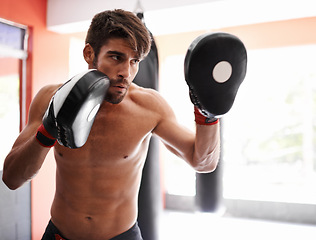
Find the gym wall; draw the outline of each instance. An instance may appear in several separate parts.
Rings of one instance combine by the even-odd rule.
[[[41,87],[50,83],[52,84],[66,81],[68,77],[69,40],[70,36],[57,34],[46,30],[46,1],[40,0],[1,0],[0,18],[28,26],[31,31],[29,50],[29,58],[28,63],[31,68],[31,82],[28,94],[34,96]],[[27,239],[25,234],[30,235],[32,232],[32,239],[40,239],[47,224],[50,217],[50,206],[53,198],[54,190],[55,163],[51,151],[37,177],[33,180],[31,184],[27,184],[18,190],[12,191],[5,187],[3,183],[0,187],[1,192],[0,211],[0,238],[4,236],[3,233],[6,232],[6,240],[15,239]],[[17,222],[12,228],[7,224],[9,219]],[[24,217],[29,218],[27,222]]]

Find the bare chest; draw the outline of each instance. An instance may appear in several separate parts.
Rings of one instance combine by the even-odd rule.
[[[86,167],[96,166],[97,167],[119,165],[122,163],[136,164],[147,152],[148,144],[151,132],[158,122],[155,115],[147,111],[136,106],[122,107],[115,107],[110,109],[104,108],[99,111],[95,120],[86,144],[82,148],[76,149],[67,149],[63,147],[56,147],[57,153],[56,161],[58,156],[62,159],[66,159],[70,163],[74,160],[78,165],[78,161]]]

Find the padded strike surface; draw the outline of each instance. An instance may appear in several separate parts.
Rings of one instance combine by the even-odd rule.
[[[219,116],[228,112],[232,106],[236,96],[239,87],[246,75],[247,59],[247,53],[244,45],[236,36],[226,33],[212,33],[199,36],[198,38],[193,41],[188,50],[185,59],[185,79],[191,90],[197,97],[203,110],[206,110],[210,116]],[[227,78],[219,81],[214,79],[214,73],[221,77],[221,78]],[[218,69],[218,64],[222,65],[222,69]]]
[[[98,108],[103,101],[109,85],[109,81],[105,74],[95,70],[93,71],[89,71],[78,79],[74,79],[75,83],[69,92],[56,117],[59,128],[59,134],[63,135],[61,144],[68,147],[75,148],[81,147],[86,141],[90,132],[95,116],[90,116],[91,112],[97,113]]]

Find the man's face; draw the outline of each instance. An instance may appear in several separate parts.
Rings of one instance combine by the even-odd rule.
[[[139,64],[140,60],[137,54],[137,52],[132,49],[126,40],[118,38],[108,40],[106,44],[101,47],[99,54],[96,59],[89,63],[89,68],[94,68],[104,73],[109,77],[110,81],[110,86],[105,100],[114,104],[120,103],[124,98],[130,86],[138,71]]]

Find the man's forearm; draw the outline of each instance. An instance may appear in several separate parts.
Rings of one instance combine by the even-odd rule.
[[[6,158],[4,163],[3,174],[2,178],[4,183],[12,190],[16,189],[21,186],[26,182],[32,179],[36,174],[41,167],[46,156],[49,150],[50,149],[40,146],[34,137],[29,139],[29,140],[22,144],[13,148]]]
[[[194,163],[193,165],[196,171],[201,172],[211,172],[215,170],[217,166],[220,155],[220,132],[219,123],[210,126],[198,125],[197,123],[196,129],[196,133],[195,148],[194,155],[193,159]]]

